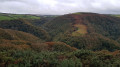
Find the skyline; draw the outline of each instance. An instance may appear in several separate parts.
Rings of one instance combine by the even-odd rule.
[[[3,0],[5,1],[1,0],[0,1],[0,12],[5,13],[23,14],[36,14],[51,15],[60,15],[72,13],[79,12],[91,12],[95,13],[110,14],[120,14],[120,1],[118,0],[33,0],[35,1],[31,0]]]

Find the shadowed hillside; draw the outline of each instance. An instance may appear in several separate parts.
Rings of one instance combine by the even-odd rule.
[[[19,31],[8,29],[1,29],[0,27],[0,39],[11,40],[21,40],[33,42],[37,42],[37,40],[41,40],[39,38],[34,36],[31,34]]]
[[[30,33],[44,40],[49,40],[49,36],[46,31],[39,27],[33,26],[31,23],[24,19],[19,19],[15,20],[6,20],[0,21],[0,28],[9,29],[11,29],[25,32]]]

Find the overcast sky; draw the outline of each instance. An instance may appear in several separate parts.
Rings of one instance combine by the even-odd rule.
[[[27,14],[65,14],[77,12],[92,12],[99,13],[120,14],[120,0],[0,0],[0,12],[8,13],[12,13]]]

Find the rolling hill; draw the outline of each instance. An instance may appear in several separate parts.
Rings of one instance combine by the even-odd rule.
[[[30,33],[44,40],[48,40],[49,38],[49,36],[46,31],[39,27],[37,27],[31,24],[31,23],[24,19],[18,19],[14,20],[4,20],[0,21],[0,28],[7,29],[11,29],[25,32]]]
[[[16,17],[12,14],[1,14],[5,16],[4,17],[0,15],[0,63],[0,67],[119,67],[120,65],[120,34],[119,36],[120,32],[119,33],[120,27],[120,22],[119,24],[120,18],[118,17],[108,15],[92,13],[72,13],[74,14],[69,14],[61,16],[35,16],[27,15],[27,17],[26,18],[23,14],[22,16],[16,14]],[[11,19],[10,15],[11,16],[13,17]],[[41,19],[36,19],[39,18]]]
[[[50,40],[50,36],[49,35],[45,30],[41,28],[43,24],[51,20],[57,16],[53,15],[41,15],[27,14],[14,14],[4,13],[0,13],[0,28],[7,29],[9,29],[21,31],[25,32],[30,33],[44,40]]]
[[[13,30],[9,29],[4,29],[0,28],[0,39],[11,40],[18,40],[31,41],[32,42],[33,41],[34,42],[41,39],[39,39],[39,38],[34,36],[31,34],[20,31]]]
[[[120,18],[115,17],[113,16],[101,14],[93,13],[72,13],[74,14],[70,14],[61,16],[55,18],[51,21],[45,24],[44,23],[45,28],[49,33],[51,36],[55,36],[53,38],[54,41],[61,41],[66,43],[70,45],[80,49],[82,48],[86,49],[99,50],[106,49],[112,51],[119,49],[120,49],[119,38],[120,40],[120,30],[119,32],[120,28]]]
[[[35,36],[34,36],[31,34],[19,31],[8,29],[4,29],[0,28],[0,50],[4,50],[15,49],[26,49],[30,48],[30,45],[37,42],[44,42],[42,40]]]

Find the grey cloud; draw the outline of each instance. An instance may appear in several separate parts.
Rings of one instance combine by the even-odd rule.
[[[103,13],[111,13],[115,14],[120,13],[120,1],[118,0],[0,0],[0,12],[16,13],[25,14],[25,13],[30,14],[28,13],[33,14],[63,14],[77,12],[88,12]]]

